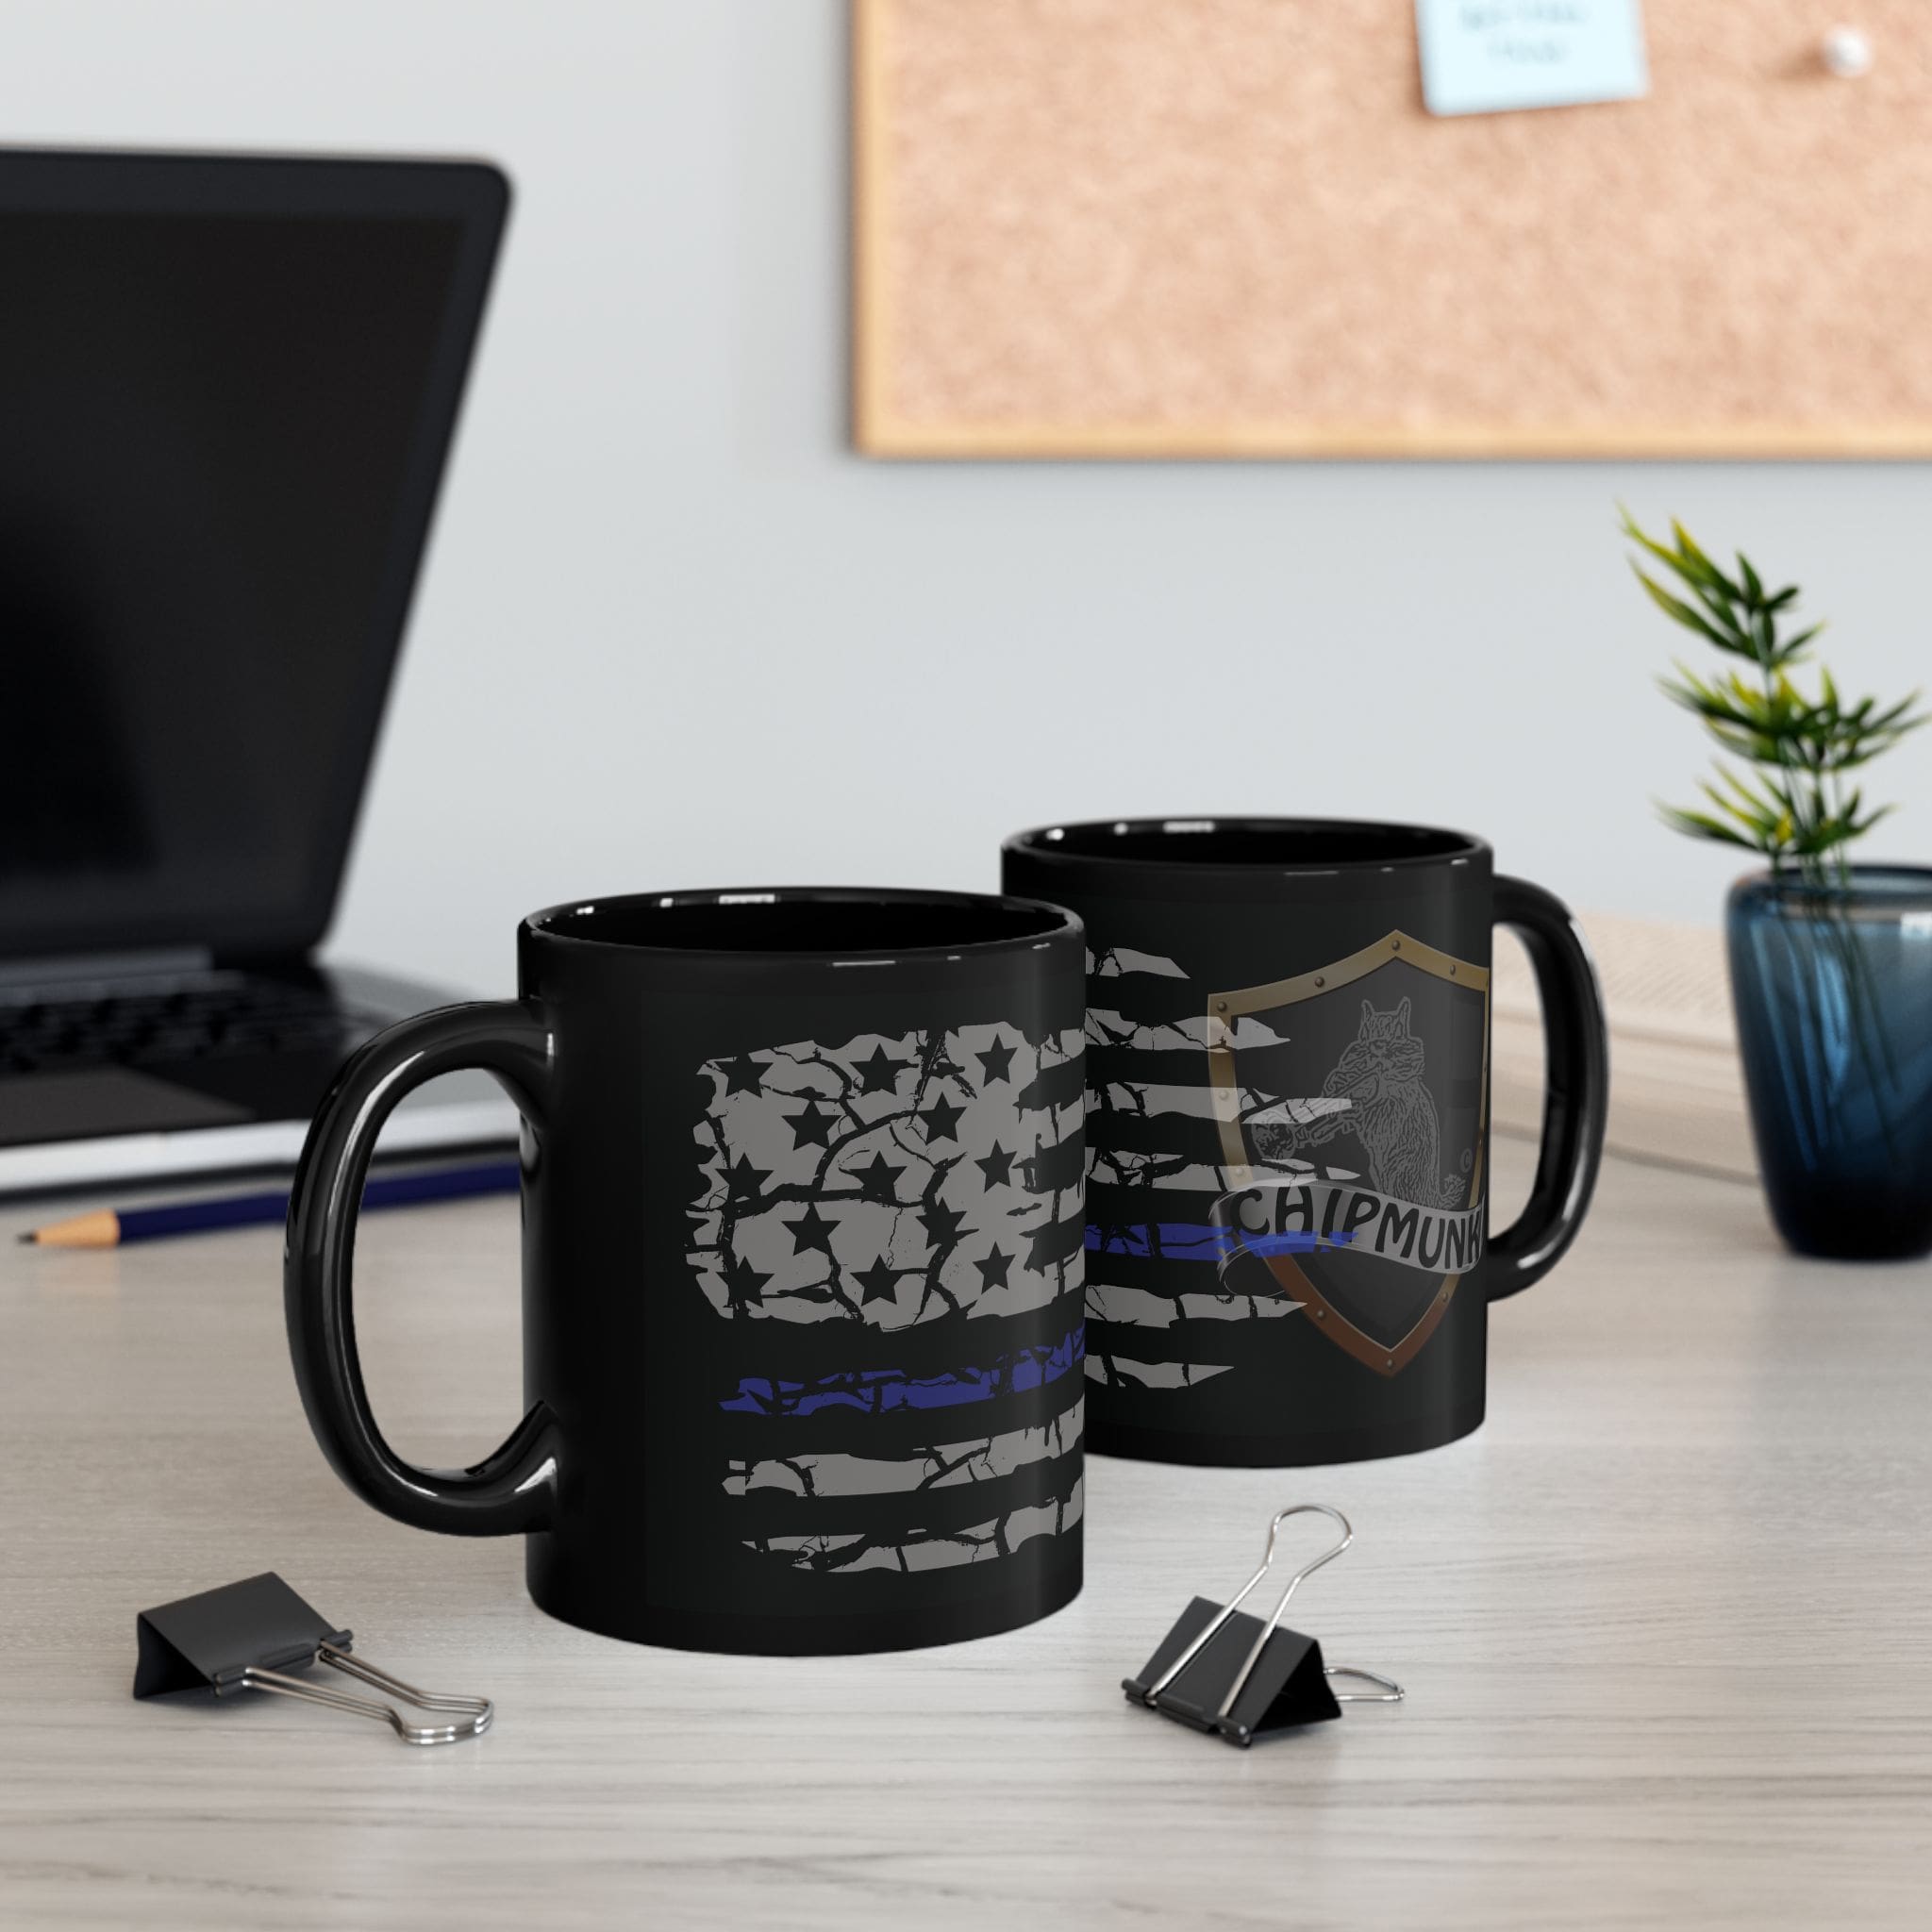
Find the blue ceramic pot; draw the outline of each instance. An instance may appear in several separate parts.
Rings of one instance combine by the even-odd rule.
[[[1814,887],[1760,873],[1737,881],[1727,899],[1727,935],[1733,995],[1757,1148],[1772,1215],[1783,1238],[1800,1253],[1849,1258],[1905,1257],[1932,1251],[1932,868],[1856,866],[1844,887]]]

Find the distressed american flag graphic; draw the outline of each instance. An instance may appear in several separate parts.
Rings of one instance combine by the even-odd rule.
[[[778,1560],[817,1571],[919,1570],[1002,1560],[1036,1538],[1059,1535],[1080,1520],[1084,1268],[1082,1038],[1072,1031],[1035,1037],[1012,1024],[785,1044],[706,1062],[699,1074],[704,1109],[694,1128],[702,1166],[688,1250],[699,1285],[719,1319],[733,1324],[742,1374],[717,1395],[733,1447],[719,1480],[741,1516],[741,1542]],[[803,1324],[839,1339],[837,1366],[787,1374],[785,1335]]]

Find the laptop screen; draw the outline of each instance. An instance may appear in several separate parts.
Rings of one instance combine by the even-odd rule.
[[[0,953],[13,956],[199,944],[235,955],[301,949],[319,937],[332,905],[487,279],[495,223],[478,246],[477,169],[344,164],[79,158],[79,192],[54,156],[0,160]],[[439,197],[424,175],[467,176]]]

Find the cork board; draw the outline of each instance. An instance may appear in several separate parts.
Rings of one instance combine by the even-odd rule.
[[[1423,107],[1412,0],[855,0],[855,438],[862,451],[889,457],[1431,456],[1924,457],[1932,454],[1932,6],[1913,0],[1648,0],[1651,95],[1633,102],[1438,119]],[[1819,42],[1843,14],[1871,37],[1874,70],[1854,82],[1825,73]]]

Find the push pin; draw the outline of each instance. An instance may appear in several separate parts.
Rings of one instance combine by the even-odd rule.
[[[434,1745],[481,1735],[492,1724],[493,1705],[486,1699],[421,1691],[351,1654],[352,1633],[335,1628],[274,1573],[264,1574],[142,1612],[137,1619],[138,1659],[133,1694],[138,1698],[209,1687],[218,1697],[243,1690],[259,1690],[295,1697],[385,1722],[408,1744]],[[422,1711],[462,1714],[459,1722],[412,1725],[393,1706],[291,1674],[322,1662]]]
[[[1399,1703],[1406,1693],[1393,1680],[1361,1668],[1325,1665],[1318,1641],[1280,1624],[1282,1614],[1301,1581],[1346,1551],[1353,1540],[1352,1526],[1341,1512],[1325,1505],[1307,1504],[1286,1507],[1272,1519],[1262,1565],[1224,1607],[1196,1597],[1138,1675],[1122,1683],[1128,1699],[1243,1748],[1262,1734],[1341,1717],[1341,1705],[1353,1702]],[[1282,1523],[1302,1513],[1323,1513],[1341,1527],[1341,1541],[1292,1574],[1266,1623],[1238,1607],[1269,1575]],[[1380,1687],[1374,1692],[1337,1692],[1329,1685],[1335,1677],[1361,1681]]]
[[[1837,77],[1850,79],[1860,78],[1870,72],[1873,62],[1873,50],[1868,37],[1860,30],[1848,26],[1840,26],[1828,31],[1821,44],[1821,55],[1826,70]]]

